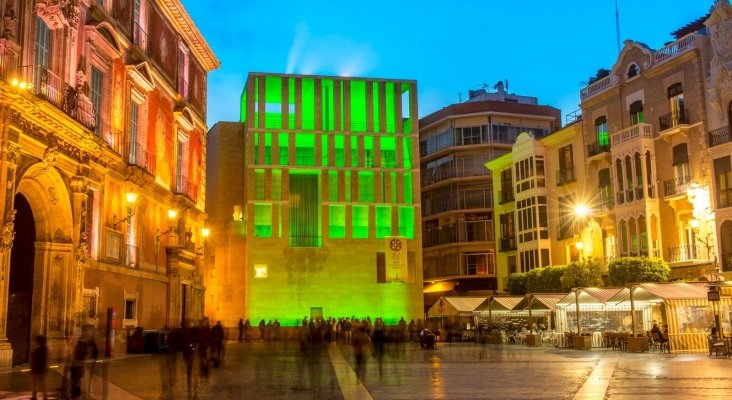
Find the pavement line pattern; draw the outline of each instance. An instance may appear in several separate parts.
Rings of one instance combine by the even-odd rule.
[[[358,379],[355,372],[351,367],[343,356],[337,345],[335,346],[329,346],[329,357],[334,370],[342,393],[345,400],[373,400],[373,398],[364,385]]]
[[[591,374],[585,381],[573,398],[573,400],[587,400],[604,399],[611,380],[619,360],[619,356],[615,355],[602,358],[598,363]]]

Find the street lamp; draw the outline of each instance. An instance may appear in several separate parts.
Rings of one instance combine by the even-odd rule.
[[[113,217],[113,229],[116,229],[118,225],[131,219],[135,212],[135,205],[137,197],[137,194],[131,191],[126,193],[126,203],[125,208],[127,216],[121,220],[117,220],[117,216],[115,214]]]
[[[583,204],[577,204],[576,206],[575,204],[574,212],[576,216],[580,218],[584,218],[588,216],[589,215],[591,210],[590,209],[587,205]]]
[[[208,228],[202,228],[201,233],[203,240],[203,241],[202,245],[198,248],[197,247],[196,251],[200,251],[204,249],[206,245],[206,241],[208,237],[210,234],[210,229]]]

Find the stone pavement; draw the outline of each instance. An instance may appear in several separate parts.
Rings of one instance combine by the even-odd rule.
[[[229,343],[224,363],[205,379],[194,373],[189,394],[183,358],[160,355],[130,356],[96,364],[87,399],[139,400],[180,399],[499,399],[702,399],[732,399],[732,360],[710,358],[705,354],[636,354],[601,350],[579,351],[546,347],[532,348],[516,345],[441,344],[437,350],[424,351],[416,343],[387,348],[380,377],[377,358],[368,358],[364,382],[359,382],[354,371],[355,363],[350,347],[346,345],[327,345],[321,354],[303,357],[294,343]],[[29,399],[29,376],[20,367],[0,374],[0,399]],[[59,387],[62,367],[58,366],[49,374],[48,387]]]

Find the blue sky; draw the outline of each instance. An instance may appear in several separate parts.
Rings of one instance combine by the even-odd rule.
[[[240,95],[248,72],[296,73],[414,79],[418,80],[419,114],[423,116],[458,101],[459,92],[466,99],[468,91],[487,84],[490,89],[498,80],[509,80],[509,92],[538,97],[539,103],[558,107],[564,115],[579,108],[579,91],[598,68],[611,68],[617,56],[614,0],[516,1],[481,0],[435,1],[372,0],[368,2],[240,0],[183,0],[184,5],[223,65],[209,75],[208,123],[238,120]],[[655,49],[672,40],[670,32],[707,13],[714,0],[618,0],[621,40],[632,39],[645,43]]]

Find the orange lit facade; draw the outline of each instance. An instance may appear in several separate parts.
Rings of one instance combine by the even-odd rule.
[[[2,233],[0,256],[0,367],[27,362],[32,336],[46,334],[52,356],[59,356],[64,340],[82,327],[96,327],[103,347],[112,346],[117,353],[126,351],[127,330],[139,326],[149,329],[177,327],[184,318],[200,318],[203,314],[202,254],[205,213],[205,151],[207,74],[220,64],[179,1],[153,0],[117,1],[2,1],[5,17],[0,26],[0,187],[4,188],[0,209]]]

